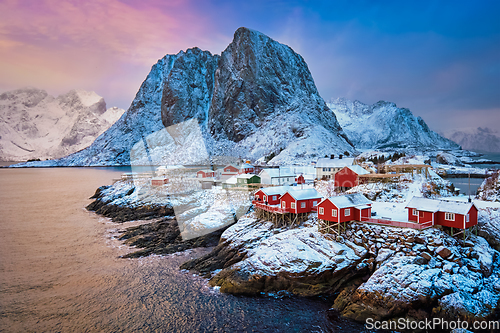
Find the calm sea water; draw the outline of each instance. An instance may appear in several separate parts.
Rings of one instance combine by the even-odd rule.
[[[118,257],[130,250],[112,238],[119,226],[84,210],[96,188],[118,177],[123,170],[106,168],[56,168],[52,169],[0,169],[0,332],[7,332],[359,332],[364,330],[362,325],[344,320],[332,321],[327,317],[332,300],[298,298],[244,297],[222,294],[209,287],[206,280],[190,273],[178,271],[179,265],[187,259],[207,253],[208,249],[198,249],[180,255],[156,256],[140,259],[119,259]]]

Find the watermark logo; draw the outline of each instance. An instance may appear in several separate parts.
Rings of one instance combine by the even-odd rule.
[[[457,329],[472,330],[483,330],[496,331],[500,330],[500,321],[479,321],[469,322],[458,319],[453,321],[445,320],[441,318],[434,318],[417,321],[404,318],[400,318],[396,320],[379,321],[372,318],[368,318],[365,323],[365,327],[370,330],[374,329],[391,330],[441,330],[448,331]]]

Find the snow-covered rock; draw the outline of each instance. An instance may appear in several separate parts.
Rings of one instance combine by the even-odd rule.
[[[455,320],[458,318],[469,321],[491,319],[500,299],[500,291],[496,287],[500,280],[500,260],[499,253],[490,247],[486,240],[481,237],[470,236],[471,240],[465,245],[437,229],[429,229],[415,233],[414,242],[418,236],[421,246],[415,246],[409,251],[400,248],[392,257],[379,266],[366,282],[360,285],[357,289],[342,293],[335,302],[337,308],[346,317],[363,321],[368,317],[379,321],[408,315],[416,319],[423,319],[432,316]],[[451,255],[446,255],[446,259],[437,254],[445,247]],[[407,235],[404,242],[398,241],[399,246],[407,246],[411,237]],[[374,227],[366,225],[362,228],[368,232]],[[379,250],[379,257],[385,255],[386,250]]]
[[[478,189],[477,193],[477,197],[482,200],[491,201],[495,201],[500,202],[500,181],[499,172],[496,172],[491,176],[485,179]]]
[[[457,166],[464,166],[464,165],[461,160],[457,158],[457,157],[450,153],[444,152],[439,152],[436,157],[436,162],[440,164],[452,165]]]
[[[356,101],[351,101],[343,98],[339,98],[328,104],[329,108],[335,113],[340,124],[351,141],[357,149],[410,148],[415,148],[420,151],[430,149],[458,149],[459,145],[452,141],[441,136],[429,128],[422,118],[414,116],[409,109],[403,108],[399,108],[393,103],[382,101],[369,105]]]
[[[299,295],[315,295],[336,290],[347,279],[366,274],[368,266],[362,262],[367,253],[365,249],[349,241],[342,243],[337,242],[327,235],[319,233],[316,225],[306,221],[304,226],[294,229],[274,229],[272,224],[264,221],[260,221],[250,215],[227,229],[220,238],[225,247],[238,249],[239,253],[244,253],[244,259],[220,271],[209,281],[212,286],[220,286],[220,291],[238,294],[256,294],[284,290]]]
[[[73,90],[56,98],[49,95],[46,91],[33,88],[25,88],[0,94],[0,160],[19,161],[31,159],[46,159],[59,158],[87,147],[101,134],[120,118],[125,111],[116,107],[106,110],[105,100],[95,93],[81,90]]]
[[[479,209],[478,213],[479,235],[485,238],[490,244],[494,248],[500,252],[500,208],[487,208],[485,209]]]

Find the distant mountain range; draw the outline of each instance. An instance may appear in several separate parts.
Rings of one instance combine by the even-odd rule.
[[[409,148],[417,150],[424,150],[431,149],[435,150],[448,149],[461,149],[457,143],[443,137],[430,129],[421,117],[415,117],[408,108],[398,108],[395,103],[380,101],[372,105],[368,105],[357,101],[351,101],[343,98],[339,98],[328,103],[329,108],[334,112],[340,124],[350,140],[357,149],[365,149],[404,148]]]
[[[141,86],[130,107],[118,121],[89,147],[59,160],[30,165],[79,166],[145,164],[195,164],[219,161],[226,156],[242,157],[274,164],[309,164],[320,157],[333,154],[356,153],[356,148],[403,147],[432,148],[459,148],[459,146],[430,130],[422,119],[413,116],[409,110],[397,108],[393,103],[381,102],[371,106],[345,100],[337,100],[328,107],[319,94],[304,59],[289,47],[279,43],[259,32],[245,28],[240,28],[235,32],[233,40],[219,57],[195,47],[174,55],[167,55],[156,63]]]
[[[0,160],[7,161],[19,161],[31,159],[48,159],[59,158],[87,147],[101,134],[106,130],[123,114],[124,110],[116,108],[106,109],[106,104],[103,98],[94,93],[81,90],[73,90],[56,98],[49,95],[46,91],[33,88],[25,88],[0,94]]]
[[[443,135],[451,140],[452,140],[461,145],[463,149],[482,152],[500,153],[500,131],[488,128],[483,128],[479,127],[475,129],[470,129],[454,130],[446,132]]]

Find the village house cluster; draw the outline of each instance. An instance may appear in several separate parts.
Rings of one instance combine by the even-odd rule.
[[[271,221],[276,225],[293,225],[308,219],[310,213],[315,213],[318,221],[318,228],[320,232],[340,235],[349,222],[356,221],[381,225],[422,229],[437,226],[447,227],[455,235],[477,225],[478,210],[472,202],[460,202],[430,199],[415,197],[406,205],[408,219],[399,221],[386,218],[377,218],[372,210],[373,203],[360,193],[338,195],[323,197],[312,185],[318,180],[332,180],[337,194],[364,183],[397,181],[403,172],[419,172],[429,176],[429,165],[387,165],[381,170],[376,170],[371,164],[357,164],[354,158],[330,155],[330,158],[320,158],[313,166],[263,168],[253,165],[248,161],[242,161],[217,169],[203,169],[196,172],[196,178],[206,190],[217,184],[223,188],[247,188],[252,187],[256,190],[252,202],[258,217]],[[162,185],[169,181],[165,177],[152,178],[152,185]]]

